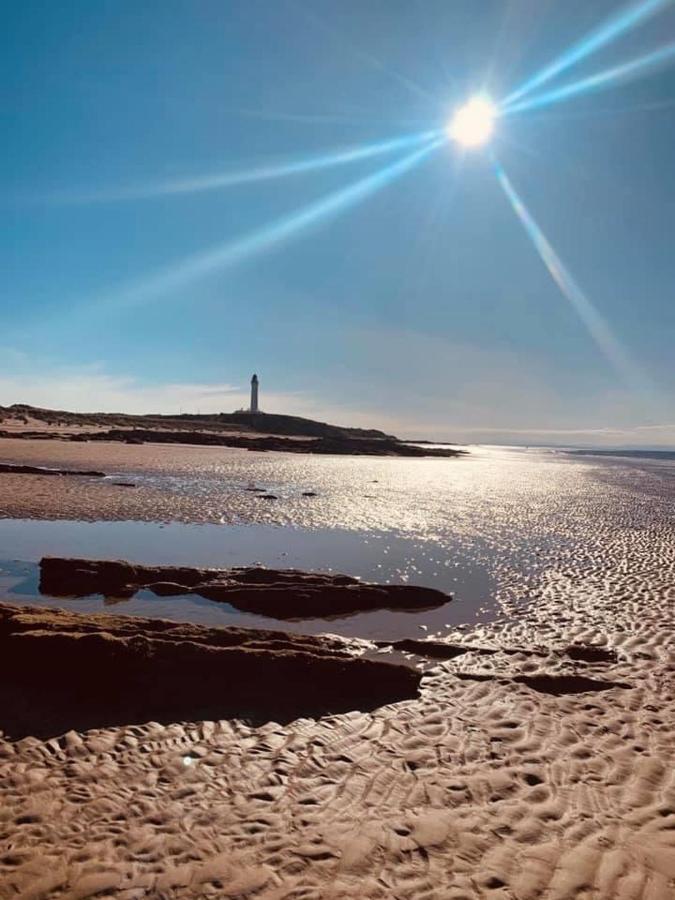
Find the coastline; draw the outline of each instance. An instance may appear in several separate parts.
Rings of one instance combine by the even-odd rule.
[[[359,711],[255,724],[245,718],[169,723],[120,723],[48,738],[0,739],[0,781],[4,838],[13,848],[0,859],[0,895],[86,896],[105,891],[122,896],[249,896],[271,900],[294,896],[488,898],[669,897],[675,883],[675,788],[670,757],[675,740],[674,558],[668,496],[658,500],[629,481],[601,494],[584,462],[514,460],[474,462],[476,474],[494,495],[491,517],[504,520],[494,539],[503,541],[514,513],[501,505],[525,481],[527,493],[512,500],[518,508],[534,505],[519,527],[562,532],[560,549],[548,550],[542,535],[537,538],[542,564],[529,581],[518,581],[502,566],[501,597],[533,595],[500,620],[445,631],[443,641],[464,650],[450,659],[427,659],[417,698]],[[103,448],[126,477],[145,453],[145,473],[188,473],[216,452],[193,447],[171,460],[171,448],[20,442],[30,464],[80,464]],[[77,491],[77,511],[104,502],[97,480],[42,478],[40,491]],[[39,475],[3,475],[3,487],[14,480],[15,499],[29,499]],[[365,465],[391,466],[420,480],[419,462],[382,460]],[[381,518],[396,498],[396,483],[380,485],[383,499],[373,501]],[[437,462],[429,461],[425,516],[438,491]],[[82,621],[104,633],[113,620],[88,615]],[[473,470],[464,469],[466,504],[474,494]],[[283,465],[284,456],[263,456],[265,473]],[[335,517],[334,508],[309,507],[307,515]],[[586,549],[563,542],[578,531]],[[598,648],[600,653],[569,653],[569,647]],[[226,451],[228,466],[240,459],[237,451]],[[148,498],[139,488],[118,494]],[[128,626],[142,634],[143,619]],[[259,509],[247,494],[247,509]],[[548,496],[554,476],[559,488]]]

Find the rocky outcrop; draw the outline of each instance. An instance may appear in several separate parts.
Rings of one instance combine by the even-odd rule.
[[[378,609],[419,609],[440,606],[452,598],[448,595],[435,589],[405,585],[380,585],[364,583],[350,576],[248,567],[219,570],[182,567],[154,567],[137,565],[122,561],[108,561],[44,557],[40,564],[40,589],[43,593],[59,597],[78,597],[96,594],[118,598],[130,597],[143,587],[163,597],[193,593],[214,601],[227,603],[242,611],[283,619],[339,616]]]
[[[291,635],[272,631],[204,627],[161,620],[102,615],[79,615],[60,610],[32,609],[0,604],[0,730],[10,737],[51,736],[68,730],[152,721],[211,720],[240,715],[258,721],[288,721],[292,718],[352,710],[367,710],[388,703],[416,697],[421,676],[414,669],[357,656],[355,644],[334,638]]]
[[[397,440],[393,436],[376,429],[367,429],[333,425],[323,422],[296,416],[260,412],[254,413],[243,410],[233,413],[161,415],[157,414],[136,415],[119,413],[80,413],[35,407],[25,404],[15,404],[9,407],[0,407],[0,421],[19,422],[26,424],[33,421],[59,427],[79,427],[90,426],[164,428],[190,430],[230,430],[289,436],[381,439]]]
[[[536,692],[559,696],[581,693],[611,690],[616,688],[625,689],[630,689],[632,685],[622,682],[597,679],[575,674],[565,674],[561,675],[542,673],[531,675],[520,675],[514,678],[514,682],[524,684]]]
[[[26,429],[0,430],[0,438],[51,439],[81,442],[94,441],[118,441],[129,444],[140,444],[147,442],[231,447],[263,452],[271,450],[298,453],[419,457],[429,456],[454,457],[466,453],[454,448],[413,446],[379,430],[339,426],[295,416],[245,411],[218,414],[142,415],[99,413],[78,413],[37,408],[20,403],[9,407],[0,407],[0,422],[22,423],[45,422],[51,430],[39,431]],[[96,428],[92,431],[79,430]]]
[[[230,447],[250,450],[331,455],[359,455],[421,457],[457,457],[463,452],[449,448],[425,448],[400,442],[392,438],[317,437],[303,438],[285,437],[274,435],[251,437],[206,431],[184,430],[159,430],[143,428],[117,429],[72,435],[70,439],[78,441],[119,441],[127,443],[141,443],[145,442]]]
[[[356,455],[410,457],[414,458],[429,457],[451,458],[465,455],[466,451],[444,447],[425,448],[387,438],[379,439],[330,437],[300,438],[273,436],[250,437],[205,431],[185,430],[173,431],[151,428],[113,429],[105,431],[69,433],[30,431],[12,431],[0,430],[0,438],[35,440],[66,440],[72,442],[86,442],[111,441],[140,446],[145,443],[162,443],[201,446],[218,446],[262,452],[269,451],[326,455]]]
[[[105,477],[105,473],[97,471],[87,471],[63,469],[36,466],[13,464],[0,464],[0,474],[27,474],[53,476],[77,476],[100,477]]]

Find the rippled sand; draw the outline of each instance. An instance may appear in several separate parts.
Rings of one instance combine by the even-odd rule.
[[[453,545],[491,565],[499,577],[499,597],[509,615],[499,622],[451,632],[452,641],[503,649],[489,657],[470,652],[433,668],[423,681],[422,697],[375,711],[255,728],[238,721],[111,728],[49,741],[0,742],[0,897],[109,896],[303,898],[440,898],[586,898],[670,898],[675,896],[675,782],[671,749],[675,746],[675,481],[669,468],[532,453],[480,452],[466,460],[420,461],[304,458],[196,449],[25,443],[8,441],[0,449],[0,460],[114,469],[148,481],[121,496],[109,485],[48,484],[40,496],[19,476],[2,476],[0,507],[6,516],[47,515],[63,501],[68,517],[249,521],[394,530]],[[513,680],[538,673],[581,675],[617,684],[609,690],[551,695]],[[574,662],[561,651],[572,643],[595,644],[617,652],[615,662]],[[241,490],[250,481],[275,489],[281,499],[264,507]],[[310,505],[300,494],[308,488],[320,494]],[[160,486],[163,473],[175,478],[167,493]]]

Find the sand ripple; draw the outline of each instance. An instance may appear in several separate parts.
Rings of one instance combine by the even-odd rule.
[[[465,898],[666,900],[675,896],[675,778],[671,755],[675,740],[675,525],[672,492],[647,490],[623,472],[601,481],[591,463],[550,463],[541,470],[514,463],[485,476],[471,503],[466,481],[457,508],[457,527],[482,532],[494,546],[502,577],[500,590],[511,617],[490,625],[451,631],[448,640],[497,651],[489,654],[471,651],[432,665],[422,683],[422,698],[363,713],[255,727],[239,721],[112,727],[43,742],[30,738],[14,743],[0,741],[0,897],[250,897],[259,900],[352,900],[356,898],[447,900]],[[543,674],[615,682],[628,686],[555,696],[514,680]],[[529,527],[540,563],[526,569],[498,546]],[[569,656],[569,645],[596,645],[607,650],[596,663]],[[436,501],[429,490],[420,503],[430,516]]]

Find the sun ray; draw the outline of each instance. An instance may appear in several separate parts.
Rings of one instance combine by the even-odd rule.
[[[634,28],[672,4],[673,0],[642,0],[642,2],[625,7],[566,51],[554,61],[530,78],[503,101],[504,107],[509,105],[608,44],[624,33]]]
[[[378,57],[370,51],[365,50],[358,46],[336,27],[328,22],[317,13],[315,8],[310,10],[309,4],[294,4],[297,13],[302,13],[306,21],[310,22],[315,28],[328,36],[339,48],[342,53],[348,52],[374,70],[379,72],[396,81],[418,97],[435,105],[438,103],[438,99],[433,96],[431,92],[425,89],[410,78],[389,67]]]
[[[649,74],[657,68],[675,59],[675,42],[663,46],[652,52],[625,63],[580,80],[502,107],[502,115],[508,115],[527,110],[535,109],[563,101],[583,93],[605,89]]]
[[[73,204],[116,202],[220,190],[250,183],[292,176],[313,171],[352,163],[422,145],[436,136],[439,131],[427,130],[379,142],[348,147],[332,153],[309,157],[288,162],[267,165],[245,170],[216,173],[185,178],[170,179],[144,184],[87,192],[63,192],[49,195],[50,201]]]
[[[499,162],[494,158],[494,164],[497,178],[514,211],[552,278],[578,315],[601,352],[626,384],[637,393],[651,397],[654,392],[654,387],[617,339],[609,325],[586,294],[577,283],[560,258],[532,215],[527,209]]]
[[[428,128],[429,116],[424,120],[420,117],[403,118],[399,116],[373,116],[372,111],[365,111],[360,116],[344,114],[333,114],[329,113],[319,114],[292,112],[274,111],[262,109],[250,109],[239,107],[231,108],[231,114],[245,118],[311,125],[337,125],[361,128],[375,124],[399,128]]]
[[[203,277],[245,260],[254,255],[273,248],[315,225],[356,204],[413,168],[444,142],[443,138],[429,139],[425,145],[391,164],[289,215],[238,240],[229,241],[188,257],[180,262],[138,282],[91,303],[92,312],[98,313],[105,308],[120,309],[144,303],[186,286]]]

